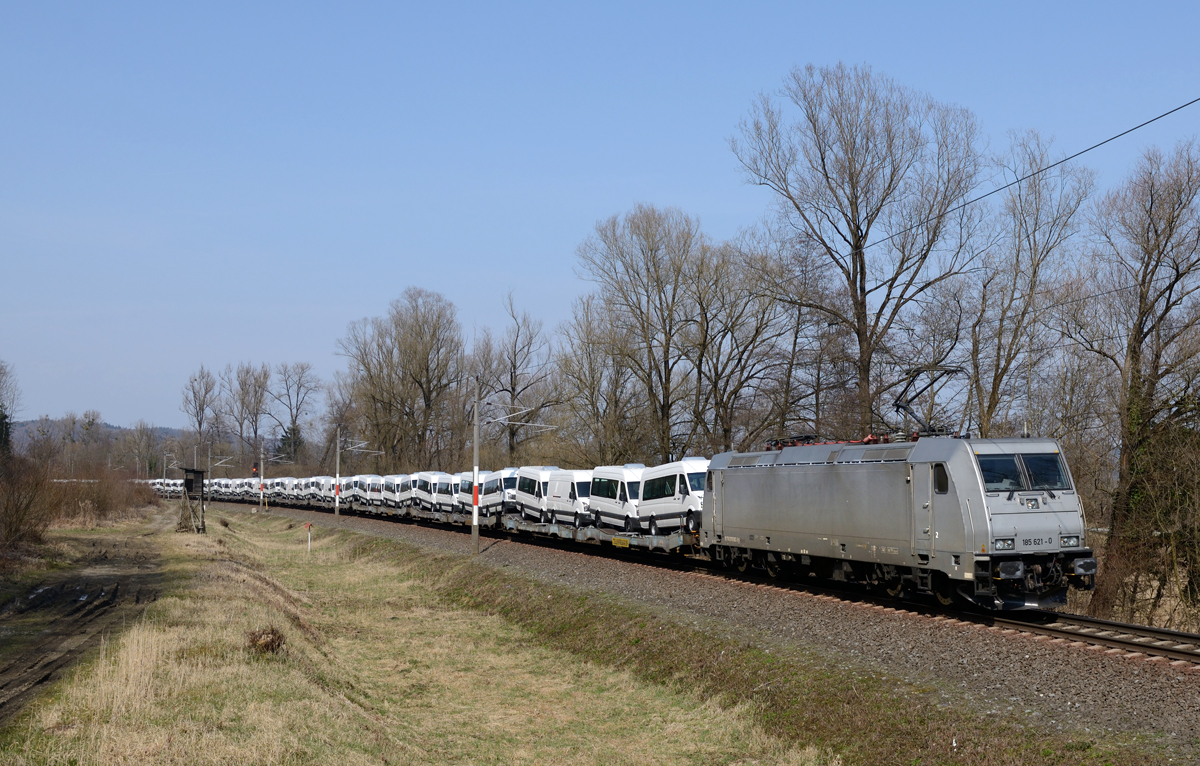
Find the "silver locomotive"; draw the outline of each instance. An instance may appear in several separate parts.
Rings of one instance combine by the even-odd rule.
[[[1092,589],[1097,566],[1092,551],[1084,546],[1084,513],[1057,441],[1046,439],[966,439],[941,437],[886,444],[845,443],[815,444],[754,453],[723,453],[712,458],[707,475],[700,542],[715,561],[744,570],[754,565],[774,576],[782,572],[880,585],[893,595],[906,591],[934,593],[943,604],[969,602],[991,609],[1047,608],[1064,604],[1069,587]]]

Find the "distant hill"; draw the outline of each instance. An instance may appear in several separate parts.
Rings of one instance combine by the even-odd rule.
[[[42,421],[36,420],[14,421],[12,425],[12,435],[14,444],[19,445],[27,444],[29,440],[35,433],[38,426]],[[100,433],[112,439],[119,438],[122,434],[134,430],[104,422],[100,423]],[[175,438],[181,436],[185,433],[184,429],[165,427],[154,427],[152,430],[159,439]],[[65,419],[59,418],[48,421],[57,428],[62,428],[65,424]]]

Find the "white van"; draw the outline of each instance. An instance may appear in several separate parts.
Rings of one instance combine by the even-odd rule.
[[[383,478],[383,501],[385,506],[391,508],[398,508],[402,506],[402,499],[404,495],[410,491],[410,479],[408,475],[385,475]]]
[[[383,477],[379,475],[364,475],[359,477],[360,481],[359,493],[362,498],[364,503],[372,510],[383,505]]]
[[[464,472],[459,482],[458,501],[461,513],[468,514],[473,514],[474,497],[473,472]],[[480,470],[478,475],[481,489],[480,497],[481,517],[483,513],[482,506],[483,502],[482,489],[485,485],[488,478],[491,474],[487,471]]]
[[[596,527],[609,526],[632,534],[641,529],[638,517],[638,505],[640,494],[640,484],[645,465],[632,463],[621,466],[608,466],[598,467],[593,470],[589,504]]]
[[[550,474],[559,470],[557,466],[525,466],[518,469],[514,504],[520,511],[522,517],[545,523],[548,519],[544,502]]]
[[[433,491],[434,510],[444,513],[454,513],[457,509],[457,492],[458,488],[455,475],[444,473],[435,473],[433,477],[434,493]]]
[[[550,475],[545,501],[548,514],[552,523],[564,522],[569,523],[578,528],[591,525],[593,521],[589,511],[589,503],[592,471],[576,470],[555,471]]]
[[[689,457],[681,460],[647,469],[643,472],[638,513],[641,530],[653,535],[682,528],[695,532],[700,522],[706,473],[709,462],[707,458]]]
[[[437,478],[440,474],[436,472],[418,472],[415,476],[413,495],[413,503],[416,507],[427,510],[433,510],[434,506],[433,494],[436,488]]]
[[[485,483],[485,492],[488,496],[487,501],[481,500],[481,505],[488,507],[490,512],[494,512],[502,514],[518,511],[515,498],[518,468],[512,467],[507,467],[489,474],[489,482],[495,480],[498,484],[490,491]]]
[[[481,490],[480,499],[480,513],[482,517],[490,517],[494,515],[501,515],[506,511],[505,496],[508,491],[504,489],[505,482],[510,481],[513,485],[511,492],[515,493],[516,469],[503,469],[505,470],[488,473],[485,479],[482,471],[480,477]],[[504,474],[511,471],[513,475],[505,478]]]

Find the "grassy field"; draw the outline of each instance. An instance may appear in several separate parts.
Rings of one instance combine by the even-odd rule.
[[[32,706],[0,738],[0,763],[387,763],[391,764],[750,763],[812,764],[830,762],[806,747],[764,734],[748,708],[729,710],[669,686],[640,681],[628,670],[608,668],[547,647],[535,634],[498,616],[449,605],[403,556],[388,557],[366,552],[354,535],[317,533],[311,555],[305,551],[303,529],[276,519],[235,518],[227,529],[214,523],[209,537],[162,534],[164,565],[178,586],[149,607],[142,619],[106,645],[68,680]],[[249,632],[274,626],[286,640],[281,650],[261,653],[248,647]]]
[[[641,608],[530,581],[453,556],[347,532],[314,528],[312,553],[305,551],[305,529],[279,518],[236,514],[222,527],[214,517],[208,537],[162,534],[157,537],[171,587],[134,623],[0,735],[0,763],[334,763],[611,764],[1024,763],[1155,763],[1162,755],[1146,744],[1132,746],[1037,732],[1011,721],[930,705],[904,695],[884,679],[848,675],[803,654],[786,656],[677,625]],[[274,627],[285,641],[275,652],[252,649],[251,632]]]

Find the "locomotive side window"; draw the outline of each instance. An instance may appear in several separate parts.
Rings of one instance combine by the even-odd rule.
[[[1013,491],[1021,491],[1026,489],[1024,478],[1018,466],[1015,455],[978,455],[977,458],[985,484],[986,491],[990,492]]]
[[[939,464],[934,465],[934,485],[935,493],[940,494],[944,494],[948,493],[949,485],[948,475],[944,464]]]
[[[1021,457],[1029,477],[1032,490],[1067,490],[1071,488],[1061,461],[1059,455],[1051,453],[1052,454],[1026,454]]]

